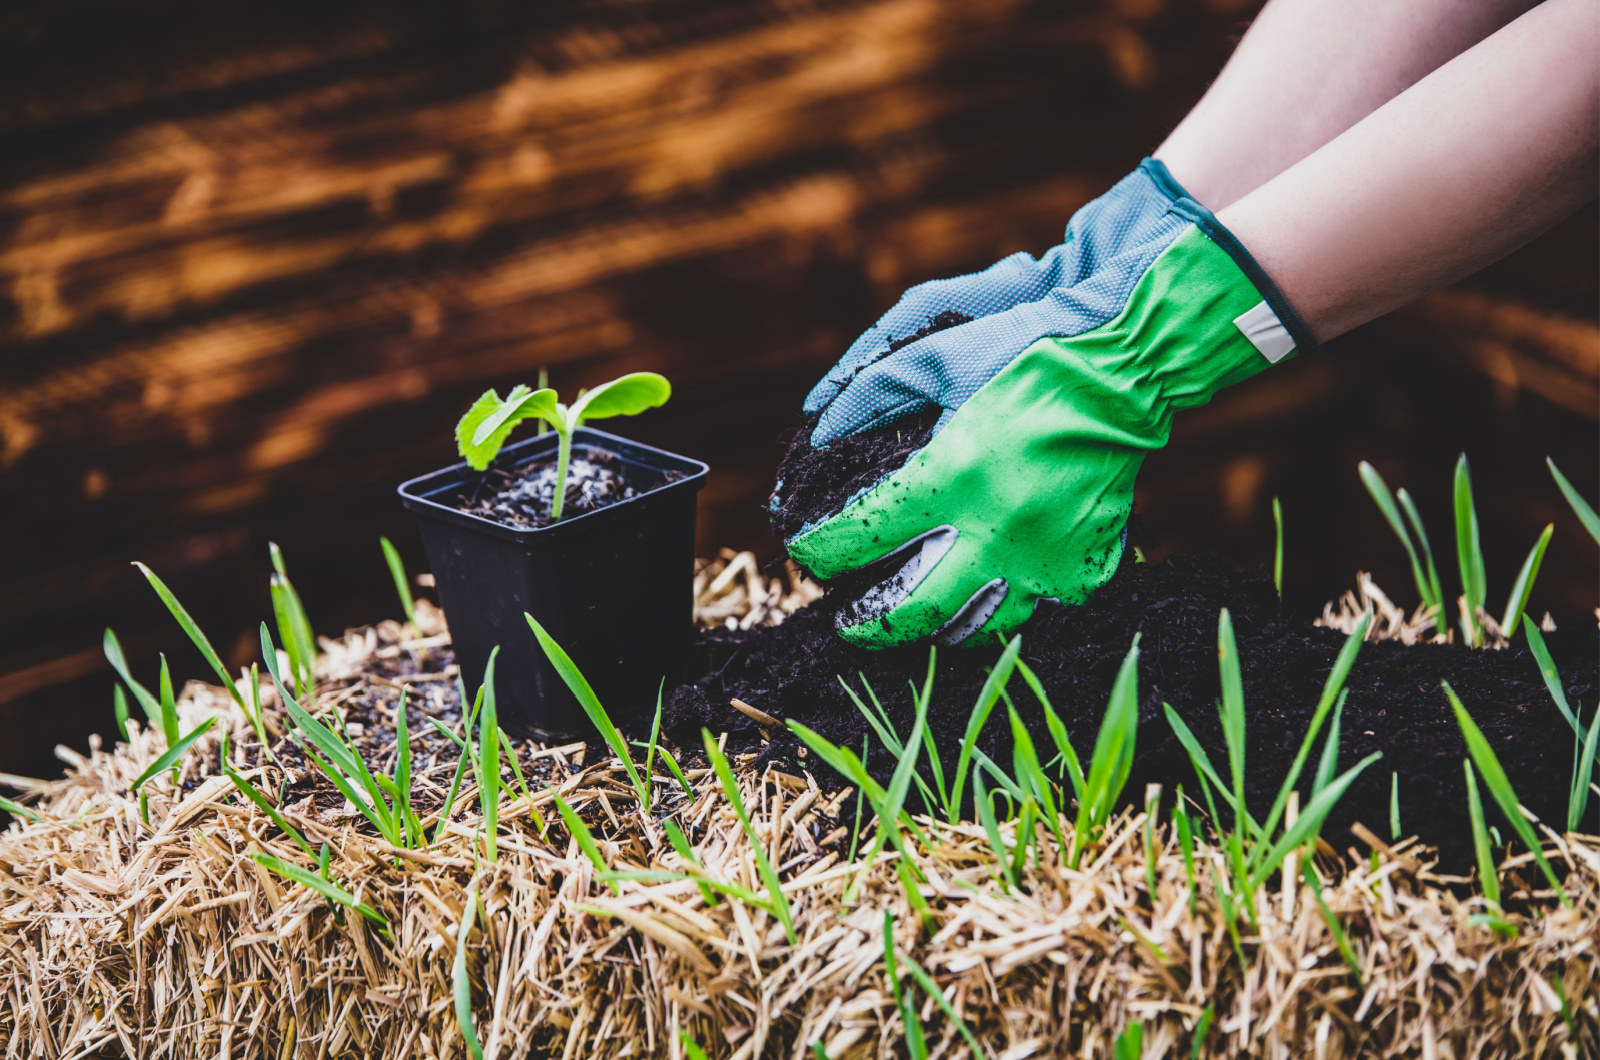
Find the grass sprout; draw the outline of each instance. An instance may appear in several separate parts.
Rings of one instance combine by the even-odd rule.
[[[1555,890],[1563,908],[1571,908],[1571,902],[1545,855],[1531,824],[1522,811],[1511,784],[1486,738],[1447,681],[1442,686],[1454,712],[1473,763],[1502,812],[1532,854],[1542,872]]]
[[[392,936],[387,919],[375,909],[359,900],[341,887],[318,874],[272,855],[255,851],[248,856],[273,873],[312,889],[329,901],[349,909],[377,925],[380,934],[392,941]]]
[[[552,792],[558,810],[571,835],[581,850],[589,859],[603,877],[610,874],[610,867],[606,861],[591,830],[572,806],[557,792]],[[614,892],[619,890],[615,881],[610,881]]]
[[[1391,836],[1392,840],[1398,841],[1402,836],[1402,830],[1398,786],[1398,772],[1391,771],[1391,784],[1389,813]]]
[[[1280,604],[1283,598],[1284,540],[1284,527],[1281,503],[1279,497],[1273,496],[1272,507],[1275,527],[1274,582]]]
[[[1301,864],[1303,878],[1313,897],[1342,957],[1354,976],[1358,984],[1364,987],[1364,977],[1359,963],[1342,924],[1329,907],[1322,893],[1321,883],[1310,860],[1306,859]]]
[[[27,807],[17,803],[11,799],[0,796],[0,809],[17,817],[36,822],[42,819],[39,814]]]
[[[479,903],[478,893],[475,885],[468,895],[457,931],[456,950],[451,972],[454,1011],[458,1025],[467,1049],[473,1060],[483,1060],[483,1048],[477,1036],[473,1016],[470,977],[467,962],[467,940],[473,928]]]
[[[971,713],[964,735],[952,784],[951,797],[946,819],[953,824],[958,818],[966,777],[970,768],[977,739],[999,698],[1000,690],[1005,686],[1017,664],[1021,646],[1021,637],[1012,638],[990,672]]]
[[[187,751],[201,736],[212,728],[217,719],[214,715],[198,725],[186,735],[171,744],[163,754],[135,779],[129,790],[139,792],[150,779],[170,768],[176,769],[176,765]]]
[[[277,544],[269,542],[269,554],[274,571],[268,580],[274,614],[294,685],[301,696],[309,695],[314,687],[314,674],[315,650],[312,629],[301,599],[289,579],[282,553]]]
[[[408,622],[414,627],[416,626],[415,605],[403,561],[398,551],[387,537],[381,536],[379,540],[384,557],[401,603],[403,612]]]
[[[777,874],[753,825],[746,810],[730,765],[708,729],[702,729],[703,739],[707,757],[750,843],[756,857],[757,867],[767,891],[767,900],[764,904],[782,924],[791,945],[796,945],[798,941],[788,900],[781,889]]]
[[[114,683],[113,690],[113,713],[118,732],[124,742],[127,742],[130,738],[127,727],[129,712],[127,698],[122,685]]]
[[[1134,1018],[1116,1038],[1113,1047],[1113,1060],[1140,1060],[1143,1052],[1144,1038],[1142,1023]]]
[[[486,855],[491,863],[498,859],[497,848],[500,758],[500,743],[494,674],[499,648],[498,644],[491,652],[482,685],[483,703],[478,744],[478,757],[475,763],[478,780]]]
[[[242,710],[247,708],[235,681],[231,679],[213,647],[188,613],[158,576],[142,563],[133,563],[144,575],[163,603],[200,652],[217,676],[220,683]]]
[[[525,618],[550,662],[579,703],[587,716],[620,761],[641,801],[641,806],[648,811],[650,805],[650,790],[631,758],[627,742],[611,720],[582,673],[570,657],[535,618],[525,612]]]
[[[1442,590],[1430,548],[1420,520],[1408,494],[1402,488],[1401,497],[1422,545],[1427,562],[1426,573],[1391,492],[1386,482],[1370,463],[1363,461],[1358,465],[1358,472],[1364,485],[1407,553],[1418,595],[1428,607],[1435,609],[1436,620],[1443,626],[1444,602]]]
[[[1552,460],[1548,456],[1546,463],[1556,483],[1571,507],[1591,536],[1600,544],[1600,516],[1596,512],[1560,471]]]

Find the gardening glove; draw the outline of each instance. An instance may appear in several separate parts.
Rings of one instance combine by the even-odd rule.
[[[841,360],[809,393],[803,407],[808,417],[816,417],[862,370],[891,353],[895,343],[905,344],[927,328],[983,318],[1041,298],[1055,288],[1075,285],[1101,268],[1115,254],[1150,237],[1171,203],[1185,194],[1161,162],[1148,158],[1101,197],[1083,206],[1068,222],[1063,242],[1037,259],[1020,251],[980,272],[922,283],[907,290],[897,303],[851,345]],[[898,414],[891,408],[879,412],[891,419]]]
[[[1054,288],[1041,298],[925,337],[862,369],[823,409],[812,439],[834,440],[934,406],[943,409],[934,437],[901,468],[848,502],[840,512],[788,540],[790,555],[825,580],[889,558],[893,573],[838,612],[841,637],[863,647],[885,647],[927,638],[946,644],[983,644],[1027,621],[1040,599],[1079,603],[1113,574],[1122,555],[1136,472],[1145,452],[1166,444],[1174,410],[1205,404],[1213,393],[1316,343],[1275,286],[1234,237],[1203,206],[1181,196],[1143,226],[1147,234],[1072,286]]]

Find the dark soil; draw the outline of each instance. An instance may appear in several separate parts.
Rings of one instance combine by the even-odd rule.
[[[912,454],[927,444],[942,410],[936,408],[904,418],[888,426],[836,440],[828,448],[816,449],[811,446],[812,421],[795,430],[778,468],[777,504],[770,512],[775,535],[786,541],[805,526],[838,512],[856,492],[871,486],[903,465]],[[891,341],[886,354],[939,331],[969,322],[972,318],[956,311],[941,312],[915,333]]]
[[[1283,780],[1344,636],[1311,625],[1307,616],[1281,616],[1271,579],[1247,574],[1217,556],[1200,556],[1153,565],[1127,562],[1086,606],[1046,606],[1023,629],[1023,657],[1039,676],[1081,756],[1088,759],[1118,666],[1137,631],[1142,634],[1139,679],[1141,719],[1136,756],[1124,799],[1141,800],[1145,782],[1160,782],[1168,798],[1179,783],[1198,798],[1193,770],[1161,712],[1167,702],[1185,719],[1225,776],[1226,753],[1215,703],[1219,695],[1216,644],[1219,610],[1230,608],[1239,645],[1248,713],[1247,796],[1254,811],[1264,813]],[[1448,679],[1489,738],[1524,805],[1558,828],[1564,821],[1572,748],[1571,732],[1550,701],[1531,655],[1521,645],[1496,652],[1449,645],[1407,647],[1390,642],[1364,645],[1348,681],[1339,767],[1348,768],[1374,749],[1385,755],[1355,783],[1331,817],[1323,836],[1339,850],[1353,842],[1346,829],[1357,820],[1388,838],[1390,771],[1398,773],[1402,830],[1438,847],[1445,870],[1466,870],[1472,858],[1462,761],[1467,751],[1439,682]],[[782,719],[797,719],[839,744],[860,748],[868,727],[837,681],[870,682],[904,735],[911,727],[909,680],[922,681],[928,659],[924,647],[875,652],[850,649],[833,634],[833,594],[778,627],[703,632],[697,641],[688,682],[669,694],[663,726],[679,746],[697,747],[701,725],[735,734],[734,746],[760,746],[760,734],[751,720],[727,705],[734,696]],[[971,707],[998,649],[941,650],[929,720],[949,776]],[[1573,628],[1546,636],[1573,702],[1595,703],[1600,660],[1594,628]],[[1040,748],[1053,747],[1031,693],[1015,678],[1011,691]],[[998,712],[979,743],[996,762],[1011,763],[1010,730]],[[777,732],[764,756],[817,769],[788,732]],[[868,768],[886,780],[894,762],[874,735]],[[1299,787],[1307,792],[1320,745]]]
[[[511,468],[490,467],[473,486],[456,497],[454,503],[459,510],[519,529],[538,529],[552,524],[548,514],[555,494],[556,464],[555,459],[536,460]],[[676,481],[683,476],[675,471],[658,472],[629,465],[611,453],[595,447],[574,446],[564,492],[563,519],[604,508]]]

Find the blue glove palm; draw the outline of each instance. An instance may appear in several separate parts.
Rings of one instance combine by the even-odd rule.
[[[894,345],[911,338],[946,313],[975,321],[1041,299],[1054,289],[1074,286],[1095,273],[1126,248],[1147,242],[1173,224],[1166,211],[1184,192],[1161,162],[1148,158],[1109,191],[1082,207],[1068,223],[1063,243],[1037,259],[1024,252],[1014,254],[980,272],[923,283],[907,290],[898,302],[851,345],[844,356],[808,394],[803,409],[809,417],[821,416],[825,424],[812,433],[812,444],[821,448],[836,437],[878,426],[914,410],[889,391],[854,408],[848,415],[828,417],[829,406],[860,374],[890,354]]]

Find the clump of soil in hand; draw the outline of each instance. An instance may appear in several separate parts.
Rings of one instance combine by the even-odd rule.
[[[455,499],[458,510],[519,529],[538,529],[552,524],[549,515],[556,487],[557,469],[554,458],[535,460],[514,468],[490,467],[471,490],[465,490]],[[676,471],[659,472],[633,467],[601,448],[575,447],[570,461],[564,493],[563,520],[615,504],[678,480],[682,475]]]
[[[1220,609],[1230,608],[1238,640],[1248,715],[1247,799],[1259,819],[1264,816],[1296,753],[1344,636],[1299,616],[1282,617],[1271,579],[1245,573],[1220,557],[1202,556],[1153,565],[1126,561],[1111,581],[1082,606],[1044,605],[1022,629],[1022,657],[1038,675],[1086,765],[1117,670],[1136,632],[1142,634],[1139,672],[1140,722],[1135,759],[1123,799],[1141,801],[1146,782],[1161,782],[1168,807],[1177,784],[1199,799],[1194,771],[1162,713],[1169,702],[1195,732],[1217,769],[1226,775],[1226,751],[1218,715],[1217,625]],[[1522,802],[1548,823],[1564,823],[1572,748],[1570,731],[1550,700],[1532,656],[1521,645],[1499,651],[1385,642],[1364,645],[1348,680],[1339,763],[1342,771],[1375,749],[1385,754],[1348,790],[1322,835],[1341,851],[1354,841],[1346,829],[1357,820],[1387,839],[1391,771],[1398,774],[1402,830],[1438,847],[1446,870],[1465,870],[1473,860],[1462,763],[1467,751],[1439,681],[1448,679],[1487,735]],[[903,736],[913,723],[908,681],[920,685],[927,668],[926,646],[875,652],[849,648],[834,635],[834,593],[779,626],[700,633],[686,683],[669,694],[664,717],[665,729],[680,746],[697,746],[701,725],[734,734],[734,746],[763,747],[754,722],[727,705],[734,696],[781,719],[795,719],[858,753],[869,728],[838,681],[872,685]],[[929,723],[950,778],[970,712],[999,649],[940,649]],[[1600,689],[1596,630],[1576,628],[1546,635],[1572,701],[1594,702]],[[1055,755],[1041,709],[1019,677],[1010,690],[1037,746]],[[828,774],[788,732],[774,732],[762,756]],[[996,762],[1011,762],[1011,736],[1002,705],[992,717],[979,745]],[[896,763],[874,733],[866,762],[885,783]],[[1307,798],[1326,726],[1297,786]],[[925,810],[913,791],[913,809]]]
[[[779,466],[776,503],[770,510],[774,532],[783,540],[793,536],[808,524],[818,522],[837,512],[857,493],[899,469],[911,455],[928,443],[943,409],[935,407],[877,429],[834,440],[827,448],[813,448],[811,442],[814,420],[794,432]],[[925,326],[914,333],[891,341],[885,356],[929,335],[972,321],[971,317],[948,309],[934,316]]]

